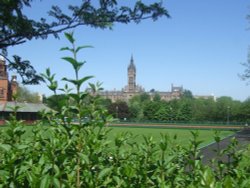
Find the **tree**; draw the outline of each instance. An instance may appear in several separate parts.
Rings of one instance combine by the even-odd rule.
[[[221,120],[225,122],[226,122],[229,115],[230,112],[231,114],[232,107],[232,103],[233,101],[231,97],[223,96],[219,98],[218,97],[216,104],[216,117],[215,117],[218,122],[218,120],[222,121]]]
[[[149,100],[150,102],[150,96],[146,93],[141,93],[143,94],[133,96],[130,100],[129,98],[128,106],[129,106],[130,117],[135,120],[143,120],[144,118],[144,114],[143,114],[145,102],[146,104]]]
[[[186,88],[182,93],[181,97],[183,98],[187,98],[192,99],[193,97],[193,95],[191,91],[190,90],[186,90]]]
[[[144,118],[143,115],[143,109],[142,104],[138,101],[132,101],[134,102],[129,102],[129,109],[130,117],[133,119],[139,121],[137,120],[142,120]]]
[[[242,63],[242,64],[245,68],[244,73],[239,75],[240,77],[243,81],[247,81],[247,83],[250,83],[250,81],[248,81],[250,78],[250,51],[249,49],[247,61],[246,63]],[[249,18],[250,20],[250,17]]]
[[[17,91],[17,95],[16,93],[17,98],[16,101],[21,102],[26,102],[37,103],[42,102],[40,97],[38,93],[34,92],[32,92],[25,87],[23,86],[18,86]]]
[[[7,58],[7,59],[9,63],[8,68],[9,70],[13,70],[17,72],[21,77],[22,78],[22,82],[23,84],[27,84],[31,85],[34,84],[34,85],[39,83],[40,81],[44,81],[42,77],[38,74],[37,73],[33,66],[31,65],[30,61],[26,60],[22,60],[20,56],[14,55],[12,61]]]
[[[250,121],[250,98],[248,98],[248,99],[244,101],[242,105],[240,110],[241,116],[241,120],[246,121],[244,122],[248,122],[249,125]]]
[[[139,97],[141,102],[143,103],[149,101],[150,101],[150,95],[149,94],[144,92],[145,93],[140,94]]]
[[[129,108],[126,102],[122,101],[118,101],[113,103],[108,107],[108,112],[116,118],[122,119],[126,118],[126,119],[130,117]]]
[[[247,62],[241,64],[245,67],[244,73],[239,75],[240,76],[242,80],[246,81],[247,81],[248,84],[250,83],[250,81],[248,81],[246,80],[249,80],[250,78],[250,50],[249,48],[248,53]],[[250,14],[248,15],[246,16],[248,17],[246,17],[249,22],[250,20]]]
[[[37,84],[44,79],[37,74],[34,68],[28,60],[22,60],[20,56],[15,55],[13,60],[7,57],[7,48],[21,44],[33,39],[46,39],[49,35],[53,35],[55,38],[59,38],[59,33],[74,28],[81,26],[86,26],[103,29],[110,28],[116,23],[121,23],[126,24],[132,22],[138,23],[145,19],[151,19],[156,20],[162,16],[170,17],[167,11],[163,6],[161,2],[157,2],[147,5],[138,0],[133,7],[118,5],[117,0],[99,0],[99,3],[88,0],[83,0],[80,4],[76,5],[73,4],[69,5],[67,13],[62,11],[61,7],[57,6],[52,6],[51,10],[48,11],[48,15],[52,21],[49,22],[43,17],[38,20],[35,20],[25,15],[24,10],[26,8],[31,8],[33,0],[16,0],[6,1],[0,1],[0,55],[5,57],[10,64],[9,68],[11,70],[15,69],[21,76],[24,84]]]
[[[215,121],[216,111],[216,102],[212,99],[210,98],[208,99],[199,98],[197,99],[192,100],[192,104],[193,120],[196,121]]]
[[[234,100],[233,102],[232,100],[231,106],[230,115],[229,113],[231,122],[234,121],[234,122],[238,122],[243,121],[244,123],[244,120],[241,115],[242,114],[241,109],[241,107],[245,104],[240,101]]]
[[[13,1],[0,1],[0,10],[1,20],[0,25],[1,31],[0,40],[0,50],[11,46],[18,45],[34,38],[39,38],[46,39],[50,35],[57,37],[60,32],[80,26],[88,26],[98,28],[111,28],[114,23],[126,23],[134,22],[138,23],[142,20],[152,18],[150,19],[156,20],[162,16],[170,17],[166,9],[163,7],[162,2],[154,3],[147,5],[138,0],[135,4],[133,8],[127,6],[119,5],[116,0],[99,0],[99,4],[89,0],[84,0],[78,5],[69,5],[68,8],[69,13],[64,13],[59,6],[52,6],[52,9],[48,12],[49,16],[53,18],[53,21],[49,23],[45,18],[41,18],[39,21],[32,19],[25,15],[23,9],[32,6],[31,4],[32,0],[17,0]]]
[[[108,108],[112,103],[111,99],[108,99],[100,98],[100,101],[103,106],[107,109],[108,109]]]
[[[68,102],[68,97],[64,94],[60,94],[58,95],[52,95],[47,98],[46,97],[45,103],[52,109],[58,111],[64,107],[62,106],[66,106]]]
[[[157,119],[157,118],[156,114],[159,109],[160,109],[159,102],[151,101],[147,101],[145,104],[143,110],[145,111],[143,111],[145,119],[149,120],[153,120]]]
[[[243,73],[239,75],[240,77],[243,81],[247,81],[247,84],[250,84],[250,47],[248,50],[247,62],[241,64],[245,67],[245,69]],[[250,23],[250,14],[248,14],[246,18]]]
[[[153,97],[153,101],[157,102],[158,100],[158,102],[161,101],[161,97],[159,93],[155,93]]]
[[[166,106],[161,104],[159,109],[156,111],[155,115],[155,119],[161,121],[165,121],[170,120],[169,117],[169,112],[167,107],[166,109]]]
[[[183,121],[190,121],[192,118],[192,112],[191,105],[188,103],[182,103],[177,114],[178,120]]]
[[[140,115],[139,115],[141,110],[142,114],[143,114],[143,111],[141,107],[141,103],[140,96],[138,95],[137,95],[133,96],[133,97],[129,99],[128,104],[130,116],[133,120],[140,120],[139,116],[140,117]]]

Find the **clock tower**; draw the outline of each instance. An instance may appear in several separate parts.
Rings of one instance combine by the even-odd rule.
[[[136,68],[134,64],[133,56],[131,56],[130,65],[129,63],[128,70],[128,92],[135,92],[136,90]]]

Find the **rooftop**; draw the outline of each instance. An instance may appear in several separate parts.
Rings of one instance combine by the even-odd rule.
[[[52,110],[45,105],[41,103],[24,103],[18,102],[8,101],[6,102],[0,102],[0,111],[5,112],[13,112],[14,107],[16,106],[21,107],[16,111],[19,112],[38,112],[43,110],[48,111]]]

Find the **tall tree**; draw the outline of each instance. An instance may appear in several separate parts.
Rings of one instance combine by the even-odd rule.
[[[153,97],[153,101],[157,101],[155,102],[159,101],[157,102],[161,101],[161,97],[159,93],[156,92]]]
[[[242,77],[240,78],[245,81],[249,84],[250,82],[250,48],[248,54],[247,62],[241,64],[245,67],[245,69],[243,73],[238,76]],[[249,18],[250,20],[250,17]]]
[[[137,120],[142,120],[144,118],[143,115],[143,110],[142,103],[139,101],[133,100],[128,102],[130,103],[128,104],[129,108],[130,118],[132,118],[134,120],[139,121]]]
[[[232,108],[233,99],[231,97],[223,96],[219,98],[218,97],[216,104],[216,115],[215,120],[219,121],[218,120],[226,122],[231,114]]]
[[[187,98],[192,99],[193,97],[193,95],[191,91],[190,90],[186,90],[186,88],[182,93],[181,97],[183,98]]]
[[[126,119],[124,118],[128,119],[130,117],[129,108],[126,102],[122,101],[118,101],[113,103],[108,107],[109,114],[110,113],[113,117],[121,119]]]
[[[248,50],[247,62],[241,64],[245,67],[245,69],[243,73],[238,76],[240,76],[242,80],[246,81],[248,85],[250,82],[250,47]],[[250,15],[249,13],[246,17],[246,18],[249,22],[250,24]]]
[[[248,100],[245,100],[241,106],[240,112],[241,114],[241,120],[242,120],[248,123],[249,125],[250,123],[250,98],[246,99]]]
[[[157,120],[157,116],[158,117],[156,114],[158,110],[159,112],[160,108],[159,102],[151,101],[149,101],[145,103],[143,111],[145,119],[150,120]]]
[[[17,97],[16,101],[17,100],[19,102],[26,102],[37,103],[42,102],[41,99],[41,98],[38,93],[30,91],[30,90],[23,86],[18,86],[16,95]]]

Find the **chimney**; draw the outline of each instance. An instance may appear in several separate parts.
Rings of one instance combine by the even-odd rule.
[[[16,75],[12,75],[11,79],[11,100],[13,100],[13,97],[12,96],[16,94],[17,92],[18,85],[17,80],[17,76]]]

